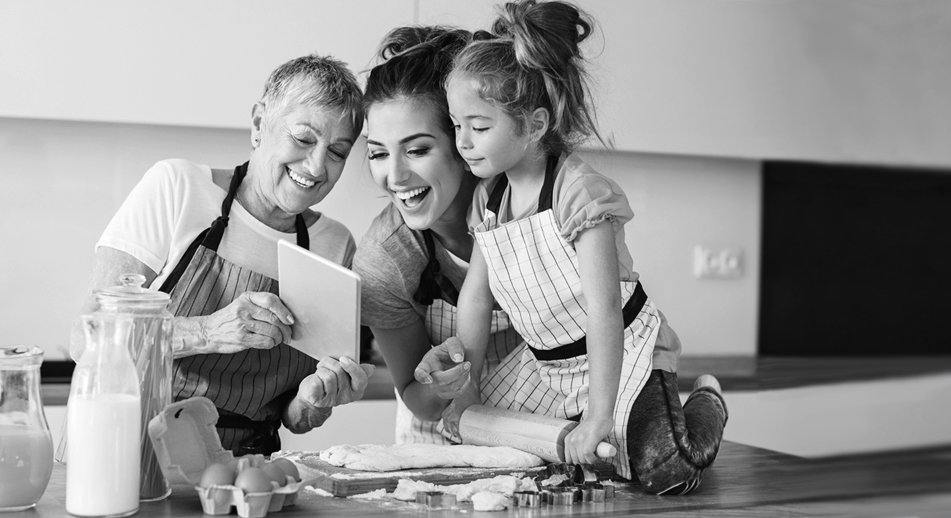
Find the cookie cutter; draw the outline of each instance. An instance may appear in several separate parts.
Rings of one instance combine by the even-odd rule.
[[[615,485],[611,482],[602,483],[602,487],[605,492],[605,499],[613,499],[615,496]]]
[[[424,504],[431,508],[448,508],[456,505],[456,495],[437,491],[418,491],[416,494],[416,503]]]
[[[599,483],[585,483],[581,488],[583,502],[604,502],[606,498],[606,493],[604,487]]]
[[[516,507],[541,507],[543,500],[543,493],[532,491],[517,491],[513,493]]]
[[[553,488],[550,492],[550,505],[573,505],[582,501],[582,494],[581,490],[575,487],[567,487],[563,488]]]
[[[575,484],[594,483],[599,481],[599,476],[593,464],[578,464],[574,466],[572,481]]]

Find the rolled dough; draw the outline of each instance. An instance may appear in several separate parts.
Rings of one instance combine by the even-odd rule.
[[[416,444],[380,445],[376,443],[362,445],[340,445],[329,448],[320,453],[320,459],[332,465],[366,471],[384,472],[410,469],[452,467],[501,468],[524,469],[543,465],[544,461],[538,456],[508,447],[491,446]]]

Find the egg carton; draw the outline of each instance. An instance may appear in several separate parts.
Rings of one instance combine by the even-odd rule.
[[[240,518],[260,518],[273,511],[278,511],[295,503],[302,487],[313,484],[314,480],[295,481],[288,475],[288,484],[281,486],[273,480],[271,492],[247,493],[241,488],[231,485],[214,485],[204,488],[197,486],[205,469],[212,464],[226,464],[234,459],[233,453],[223,448],[215,428],[219,415],[213,403],[205,397],[194,397],[168,405],[149,422],[148,431],[158,461],[167,480],[172,484],[187,484],[196,487],[205,514],[218,515],[230,513],[232,507],[236,507]],[[258,455],[239,459],[237,472],[247,467],[260,467],[264,462],[264,456]]]
[[[284,486],[279,486],[276,482],[272,482],[272,492],[247,493],[242,489],[232,485],[213,485],[206,488],[195,486],[201,501],[204,514],[211,515],[217,515],[230,514],[232,507],[237,507],[237,514],[242,518],[262,518],[270,512],[276,512],[295,504],[301,488],[307,485],[307,481],[295,482],[288,476],[289,482]]]

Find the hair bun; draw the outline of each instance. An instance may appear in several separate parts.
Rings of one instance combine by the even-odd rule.
[[[512,39],[516,58],[522,66],[546,70],[556,69],[569,60],[582,57],[579,46],[591,33],[593,23],[576,7],[565,2],[555,0],[546,2],[538,2],[534,0],[507,2],[500,10],[499,16],[493,24],[492,31],[500,37]]]

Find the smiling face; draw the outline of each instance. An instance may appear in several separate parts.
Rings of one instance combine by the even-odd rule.
[[[425,104],[405,99],[398,99],[372,105],[367,112],[367,139],[369,168],[374,181],[386,192],[401,213],[406,224],[412,229],[419,230],[431,228],[440,218],[447,217],[447,211],[456,199],[465,176],[469,174],[464,163],[454,151],[453,141],[433,109]]]
[[[518,121],[479,96],[476,81],[465,77],[454,77],[447,86],[447,95],[450,113],[455,130],[455,143],[459,152],[469,165],[473,173],[480,178],[490,178],[503,172],[514,173],[525,161],[530,142],[529,137],[520,130]]]
[[[252,139],[259,139],[259,144],[252,154],[249,169],[253,198],[261,201],[269,213],[296,215],[322,200],[331,190],[340,177],[353,144],[353,130],[347,119],[341,117],[339,111],[306,105],[298,105],[290,107],[282,113],[266,114],[263,105],[259,103],[253,109]]]

